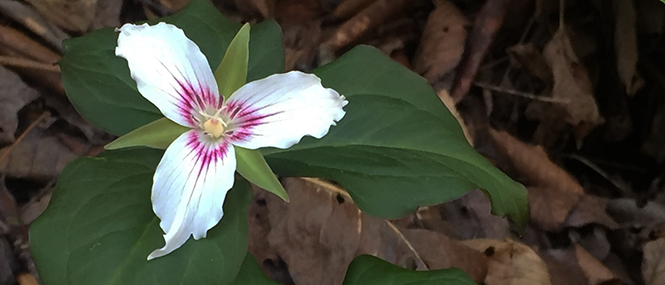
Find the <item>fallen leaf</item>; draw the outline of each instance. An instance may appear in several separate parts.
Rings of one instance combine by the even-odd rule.
[[[419,50],[414,59],[414,71],[423,75],[431,84],[438,79],[455,68],[461,59],[465,47],[467,32],[465,26],[469,24],[463,13],[452,3],[446,0],[436,0],[435,3],[436,7],[429,16],[421,38]]]
[[[531,43],[527,43],[525,44],[518,44],[511,47],[508,50],[512,65],[523,68],[547,84],[551,84],[553,79],[552,71],[546,62],[541,52]]]
[[[466,138],[470,145],[474,145],[474,137],[470,131],[468,130],[465,122],[457,108],[455,102],[446,89],[442,89],[437,92],[438,96],[447,108],[455,118],[459,124]]]
[[[120,27],[121,24],[120,19],[121,8],[123,7],[123,0],[98,0],[96,5],[95,14],[91,21],[91,29],[98,29],[106,27]]]
[[[569,214],[564,223],[567,226],[579,227],[593,223],[599,224],[613,230],[619,228],[619,226],[613,218],[609,216],[606,210],[606,200],[596,196],[585,194],[580,197],[580,198],[575,206]]]
[[[647,242],[644,246],[643,250],[644,254],[642,265],[642,272],[644,279],[646,285],[656,285],[665,284],[665,238],[662,237],[655,240]]]
[[[597,126],[605,122],[600,114],[593,93],[593,86],[586,70],[578,58],[572,46],[571,41],[565,29],[559,29],[544,48],[543,55],[552,71],[553,77],[552,97],[566,104],[557,104],[535,101],[528,106],[526,113],[529,118],[545,121],[562,119],[573,127],[578,141],[582,139]]]
[[[23,82],[18,75],[0,65],[0,146],[5,144],[12,143],[15,139],[15,134],[18,124],[18,118],[17,113],[26,105],[34,100],[39,96],[38,92]]]
[[[0,11],[4,14],[12,18],[16,21],[21,23],[32,32],[39,36],[47,42],[48,42],[50,46],[60,52],[62,52],[62,41],[71,37],[68,35],[55,25],[47,20],[30,6],[21,2],[13,0],[6,0],[4,1],[0,1]]]
[[[272,17],[274,13],[275,4],[275,0],[234,0],[236,6],[241,13],[248,15],[251,17],[257,17],[259,16],[263,19],[267,19]],[[284,3],[280,3],[281,6]]]
[[[550,277],[551,285],[587,285],[587,281],[585,276],[581,269],[578,265],[575,258],[574,253],[570,250],[570,254],[566,254],[560,250],[554,250],[553,253],[558,257],[556,258],[549,254],[544,252],[539,252],[539,255],[546,264]],[[564,257],[568,257],[567,260],[562,260]]]
[[[542,147],[525,144],[507,133],[490,129],[490,134],[499,152],[505,156],[523,181],[528,191],[528,196],[531,220],[544,229],[553,231],[559,230],[573,208],[584,193],[584,189],[565,171],[551,161]]]
[[[636,13],[633,1],[617,0],[613,0],[613,8],[615,23],[615,32],[614,36],[617,64],[617,69],[619,76],[625,87],[626,94],[633,95],[645,84],[637,73],[637,64],[639,56],[638,49],[636,22]]]
[[[87,31],[90,26],[91,22],[95,15],[97,0],[26,0],[38,11],[52,22],[61,27],[68,30],[80,32]]]
[[[341,284],[348,265],[359,254],[370,254],[402,267],[421,270],[454,266],[469,270],[473,277],[480,281],[484,278],[486,258],[466,247],[440,234],[425,230],[401,229],[396,226],[392,222],[363,214],[356,206],[346,192],[334,185],[317,179],[286,178],[282,181],[291,199],[288,204],[274,195],[266,194],[250,206],[250,235],[249,250],[263,265],[263,269],[268,275],[279,274],[276,269],[277,261],[282,260],[294,284]],[[421,254],[419,249],[430,251]]]
[[[605,284],[606,285],[615,284],[619,285],[623,283],[608,269],[608,268],[592,255],[585,250],[581,245],[575,244],[574,249],[575,255],[579,264],[587,279],[588,284],[593,285]]]
[[[333,17],[337,19],[345,19],[350,17],[358,13],[365,8],[377,0],[344,0],[336,7],[332,14]]]
[[[460,198],[450,202],[442,204],[438,206],[443,217],[451,227],[451,237],[462,240],[479,238],[498,239],[504,239],[510,236],[510,226],[506,219],[491,214],[491,205],[486,195],[481,190],[474,190],[469,192]]]
[[[484,284],[489,285],[493,285],[504,284],[509,285],[534,284],[547,285],[551,284],[550,279],[545,262],[540,258],[536,252],[527,246],[518,242],[508,239],[504,241],[484,239],[475,239],[471,240],[462,241],[462,243],[483,253],[489,258],[489,269]]]
[[[488,271],[487,265],[488,261],[487,257],[482,253],[467,246],[442,234],[427,230],[419,229],[408,229],[403,231],[404,235],[412,244],[415,250],[427,265],[430,270],[456,267],[463,270],[478,284],[482,283],[486,278]]]

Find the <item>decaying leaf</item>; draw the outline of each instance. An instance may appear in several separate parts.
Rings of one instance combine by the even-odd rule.
[[[613,0],[614,13],[615,19],[615,34],[614,36],[617,62],[617,70],[620,78],[626,89],[626,94],[633,95],[645,84],[637,74],[638,50],[636,19],[637,17],[633,1],[617,0]]]
[[[81,32],[87,31],[90,26],[92,19],[94,18],[98,0],[26,0],[38,11],[48,19],[64,29]]]
[[[576,206],[572,210],[565,221],[565,225],[569,226],[580,227],[589,224],[594,223],[602,225],[610,229],[618,229],[619,225],[615,222],[613,218],[609,216],[606,210],[606,200],[592,195],[584,194],[578,201]]]
[[[19,110],[39,96],[38,92],[24,83],[19,76],[0,65],[0,145],[7,144],[13,142],[15,138],[15,134],[18,124],[18,118],[17,114]]]
[[[468,23],[462,12],[452,3],[446,0],[434,1],[437,7],[430,14],[426,25],[422,34],[419,50],[414,60],[414,68],[416,72],[423,75],[431,83],[447,73],[457,66],[463,54],[464,50],[467,33],[465,27]]]
[[[574,248],[575,255],[579,264],[587,279],[588,284],[592,285],[607,284],[607,285],[614,284],[619,285],[623,283],[619,280],[613,272],[612,272],[596,258],[588,252],[580,245],[576,244]]]
[[[268,19],[274,14],[275,2],[274,0],[234,0],[236,6],[241,13],[253,16],[260,16],[264,19]]]
[[[10,153],[5,161],[0,161],[0,172],[6,173],[8,176],[20,178],[31,178],[40,181],[47,181],[57,176],[66,165],[68,163],[80,155],[75,153],[60,143],[56,135],[43,128],[37,127],[27,134],[23,141],[12,148]],[[0,156],[7,152],[8,148],[0,150]]]
[[[565,171],[552,162],[542,147],[525,144],[507,133],[490,129],[490,134],[498,150],[508,159],[527,187],[531,219],[544,229],[549,230],[559,230],[573,208],[584,193],[584,189]]]
[[[642,265],[642,271],[644,279],[646,285],[650,285],[665,284],[665,238],[662,237],[655,240],[647,242],[644,246],[644,255]]]
[[[566,29],[559,29],[544,49],[543,56],[552,70],[553,78],[552,97],[566,104],[557,104],[535,101],[530,104],[526,112],[528,117],[542,121],[553,120],[563,120],[573,126],[577,139],[581,140],[593,129],[605,121],[600,114],[594,96],[592,83],[586,70],[575,53]]]
[[[508,221],[504,218],[497,216],[491,214],[491,203],[485,194],[479,190],[474,190],[467,193],[460,198],[450,202],[437,206],[440,210],[441,214],[451,227],[449,230],[451,237],[462,240],[479,238],[496,239],[504,239],[510,236],[510,227]]]
[[[529,72],[544,82],[550,84],[552,80],[552,72],[550,68],[547,64],[541,52],[531,43],[519,44],[513,46],[508,49],[512,65],[524,68]]]
[[[348,18],[356,14],[368,6],[376,0],[345,0],[338,5],[335,9],[332,14],[334,18],[343,19]]]
[[[406,268],[421,269],[437,269],[453,266],[465,269],[476,281],[482,281],[485,277],[487,260],[484,256],[440,234],[425,230],[412,230],[400,229],[391,222],[363,214],[355,205],[347,194],[335,186],[319,180],[305,180],[298,178],[285,178],[283,183],[291,199],[289,203],[284,202],[275,196],[270,194],[259,196],[257,202],[250,207],[250,236],[249,249],[264,266],[264,270],[272,271],[264,265],[274,266],[274,260],[283,260],[290,276],[295,284],[341,284],[348,265],[355,256],[362,254],[370,254]],[[429,251],[421,254],[420,249]]]
[[[469,240],[463,241],[461,243],[484,253],[489,259],[489,271],[484,283],[488,285],[496,285],[500,284],[504,285],[527,285],[536,284],[547,285],[551,284],[546,264],[538,255],[536,252],[527,246],[518,242],[508,239],[504,241],[484,239]]]

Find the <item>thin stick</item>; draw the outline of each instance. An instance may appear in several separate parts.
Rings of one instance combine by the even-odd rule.
[[[343,195],[347,200],[353,201],[351,197],[348,192],[338,186],[324,180],[316,178],[301,177],[298,179],[301,179],[321,187],[324,189],[337,194]],[[409,249],[414,255],[417,261],[421,266],[427,270],[429,270],[428,266],[422,259],[418,253],[412,245],[405,236],[401,233],[397,227],[388,220],[382,220],[394,231],[400,240],[402,240]]]
[[[28,59],[12,57],[4,56],[0,56],[0,65],[4,65],[20,67],[27,68],[42,70],[58,73],[60,72],[60,68],[58,66],[42,63]]]
[[[0,155],[0,165],[2,165],[7,158],[11,152],[27,135],[29,133],[42,121],[50,116],[50,112],[46,111],[45,111],[34,121],[30,124],[27,128],[16,140],[13,144],[6,148],[4,150]]]
[[[525,92],[520,91],[512,89],[509,89],[498,86],[491,85],[480,82],[475,82],[472,84],[478,87],[492,91],[499,92],[522,97],[534,100],[556,103],[564,104],[568,104],[570,100],[553,98],[538,96]]]

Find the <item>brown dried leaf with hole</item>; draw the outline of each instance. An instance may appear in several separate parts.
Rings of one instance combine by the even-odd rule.
[[[98,0],[27,0],[36,10],[57,25],[65,29],[78,32],[82,32],[87,31],[91,24],[92,19],[94,18]]]
[[[663,237],[647,242],[644,246],[643,251],[644,253],[642,265],[642,272],[644,279],[646,285],[656,285],[665,284],[665,238]]]
[[[644,84],[643,80],[637,75],[637,63],[639,58],[637,37],[636,18],[637,17],[633,1],[617,0],[613,0],[613,9],[615,21],[615,33],[614,37],[617,63],[617,69],[619,76],[625,87],[626,94],[630,95],[634,95]]]
[[[486,259],[481,255],[473,253],[466,247],[448,239],[444,236],[423,230],[400,230],[388,221],[365,215],[358,209],[347,194],[334,185],[318,180],[306,180],[298,178],[285,178],[283,183],[291,199],[288,204],[277,197],[264,191],[256,191],[255,202],[250,207],[250,233],[249,250],[259,261],[269,276],[283,281],[285,273],[275,269],[276,261],[283,260],[292,280],[296,284],[341,284],[348,265],[356,255],[371,254],[403,267],[415,269],[438,269],[442,266],[454,266],[469,270],[475,280],[484,280]],[[414,242],[435,242],[435,244],[414,244]],[[432,251],[420,256],[420,250]]]
[[[0,146],[13,142],[15,139],[15,133],[19,122],[17,113],[26,105],[37,98],[39,96],[38,92],[24,83],[19,76],[0,65]]]
[[[467,32],[465,27],[468,23],[462,12],[451,2],[444,0],[435,1],[436,7],[430,14],[426,25],[422,34],[419,50],[414,59],[414,71],[422,75],[431,83],[432,83],[455,68],[461,59],[464,50]]]
[[[576,137],[579,141],[597,126],[603,124],[604,120],[600,114],[594,96],[592,83],[586,70],[578,58],[571,44],[571,40],[565,29],[559,29],[544,49],[543,55],[552,71],[554,81],[552,89],[552,98],[568,103],[560,104],[555,104],[543,102],[532,102],[528,107],[526,113],[528,117],[542,121],[563,119],[574,128]]]
[[[489,257],[489,270],[486,278],[483,284],[490,285],[529,285],[533,284],[546,285],[550,285],[550,277],[545,263],[534,250],[527,246],[518,242],[508,239],[504,241],[485,239],[477,239],[464,241],[461,243],[475,249]]]
[[[552,162],[542,147],[525,144],[507,133],[490,129],[490,134],[499,152],[507,158],[527,187],[531,220],[538,224],[542,229],[555,231],[559,230],[571,211],[584,193],[583,188],[565,171]]]

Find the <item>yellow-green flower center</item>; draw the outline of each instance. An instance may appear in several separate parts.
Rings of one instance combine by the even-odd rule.
[[[202,128],[204,132],[211,136],[215,138],[220,138],[224,133],[226,128],[225,128],[224,124],[220,122],[220,120],[215,117],[213,117],[204,122]]]

